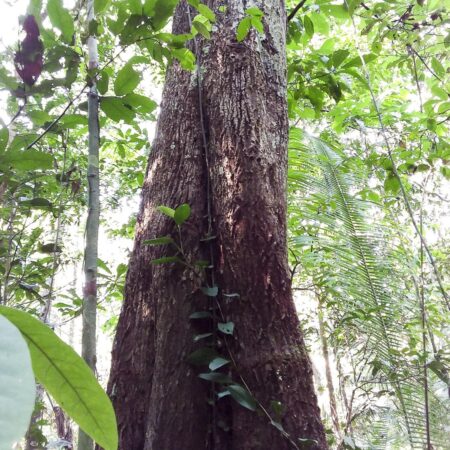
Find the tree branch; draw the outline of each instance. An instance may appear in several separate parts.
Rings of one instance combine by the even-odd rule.
[[[306,2],[306,0],[301,0],[297,5],[289,14],[287,18],[287,22],[290,22],[295,16],[299,10],[303,7]]]

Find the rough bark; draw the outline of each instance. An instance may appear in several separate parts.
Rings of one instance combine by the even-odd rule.
[[[124,304],[116,334],[109,390],[118,416],[121,450],[275,449],[293,449],[292,440],[301,448],[299,438],[317,440],[308,448],[325,449],[326,444],[313,387],[311,369],[292,298],[286,248],[286,178],[288,125],[286,110],[285,14],[283,1],[275,0],[247,4],[242,0],[216,1],[207,2],[217,13],[217,24],[210,41],[200,42],[204,125],[208,141],[206,156],[203,148],[197,85],[194,74],[183,71],[176,63],[168,70],[156,136],[149,162],[137,227],[135,244],[128,271]],[[184,202],[191,205],[192,215],[183,229],[183,242],[189,259],[205,259],[208,244],[200,242],[207,235],[207,177],[210,181],[210,203],[213,215],[215,268],[220,294],[237,293],[240,297],[230,302],[220,296],[225,319],[235,322],[235,335],[226,341],[237,366],[232,375],[237,382],[244,380],[259,403],[269,412],[271,401],[282,402],[282,424],[290,439],[269,423],[268,417],[245,409],[230,398],[221,399],[214,409],[206,403],[211,389],[184,360],[195,347],[192,338],[198,332],[188,320],[190,313],[207,307],[209,300],[200,293],[200,281],[190,270],[176,265],[151,266],[150,261],[167,253],[168,249],[144,246],[142,240],[175,233],[171,221],[156,210],[157,205],[176,206]],[[252,31],[243,43],[235,41],[236,27],[246,8],[254,4],[265,12],[265,38]],[[174,33],[189,31],[186,3],[181,2],[175,14]],[[217,7],[226,3],[227,13],[219,13]]]

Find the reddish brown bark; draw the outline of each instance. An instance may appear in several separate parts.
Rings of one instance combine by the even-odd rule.
[[[286,20],[283,1],[270,0],[259,6],[265,13],[265,38],[253,33],[242,43],[236,42],[236,24],[243,16],[244,2],[240,0],[214,1],[207,2],[212,9],[226,2],[228,12],[220,14],[211,41],[201,43],[204,126],[208,141],[207,156],[203,150],[198,95],[194,74],[183,71],[176,63],[168,71],[156,136],[143,190],[135,244],[128,272],[124,306],[117,329],[109,388],[118,416],[121,450],[281,449],[293,449],[292,440],[302,449],[299,438],[317,440],[310,448],[327,448],[313,387],[311,370],[292,299],[286,249],[286,203],[287,123],[284,33]],[[197,333],[188,319],[190,312],[203,309],[212,301],[200,292],[201,281],[188,269],[175,265],[151,266],[150,260],[167,253],[167,249],[143,246],[142,240],[175,233],[171,221],[156,210],[157,205],[175,206],[185,202],[192,206],[192,215],[183,229],[183,241],[189,259],[205,259],[209,244],[200,242],[207,235],[207,176],[211,184],[210,200],[213,214],[215,269],[225,319],[235,323],[235,335],[227,340],[231,356],[220,339],[224,356],[234,358],[238,366],[231,375],[238,382],[245,381],[257,400],[268,412],[272,401],[281,402],[283,410],[282,425],[291,438],[286,438],[264,415],[247,410],[228,397],[219,401],[214,413],[206,401],[211,393],[209,384],[197,378],[197,372],[184,361],[194,347],[192,336]],[[175,14],[174,32],[187,32],[189,28],[186,6],[182,1]],[[223,293],[238,293],[240,298],[226,303]],[[211,169],[207,175],[206,155]]]

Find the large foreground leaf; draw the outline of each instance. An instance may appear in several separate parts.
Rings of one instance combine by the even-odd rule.
[[[34,372],[37,379],[75,422],[102,447],[106,450],[116,450],[118,445],[117,429],[115,415],[110,401],[87,365],[73,349],[62,341],[51,329],[38,320],[26,313],[18,310],[1,306],[0,314],[10,320],[20,331],[27,342],[31,355]]]
[[[34,407],[35,399],[35,384],[30,355],[27,345],[18,329],[6,318],[0,316],[0,432],[0,449],[8,450],[12,448],[14,443],[19,441],[26,433]]]

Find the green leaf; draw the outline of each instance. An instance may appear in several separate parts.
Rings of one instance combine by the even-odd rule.
[[[116,95],[119,96],[125,95],[131,93],[139,84],[141,78],[138,72],[134,70],[132,64],[126,64],[118,73],[114,85],[114,90]]]
[[[16,170],[40,170],[51,169],[53,164],[53,158],[51,154],[32,149],[23,151],[17,150],[10,150],[0,155],[0,168],[6,169],[12,167]]]
[[[314,34],[314,25],[310,18],[306,15],[305,15],[303,19],[303,21],[305,29],[306,34],[311,38]]]
[[[24,200],[19,203],[23,206],[26,206],[32,208],[50,210],[53,206],[52,202],[44,198],[41,198],[37,197],[30,200]]]
[[[236,38],[238,42],[241,42],[245,39],[249,32],[251,28],[251,17],[246,17],[240,21],[237,28],[236,34]]]
[[[347,58],[350,53],[348,50],[341,49],[334,52],[331,59],[334,67],[337,68],[341,65],[343,61]]]
[[[144,14],[150,17],[153,27],[153,31],[158,31],[164,27],[168,20],[172,15],[173,11],[179,0],[145,0],[143,10]]]
[[[100,268],[106,272],[110,274],[112,274],[111,270],[109,268],[105,262],[99,258],[97,260],[97,264],[99,268]]]
[[[213,23],[216,21],[216,17],[214,13],[207,5],[199,3],[197,7],[197,9],[200,13],[201,14],[211,22]]]
[[[175,209],[174,216],[173,216],[175,223],[179,226],[183,224],[190,216],[191,212],[191,207],[187,204],[182,204]]]
[[[196,61],[195,55],[192,52],[192,51],[186,48],[177,48],[172,50],[172,56],[177,59],[180,63],[182,68],[190,71],[194,70]]]
[[[116,450],[118,446],[118,438],[116,420],[112,405],[108,397],[99,384],[93,373],[84,361],[70,346],[66,344],[47,326],[27,313],[7,307],[1,306],[0,313],[12,322],[20,331],[27,342],[30,352],[35,376],[55,400],[78,425],[101,446],[106,450]]]
[[[227,322],[225,323],[218,323],[217,326],[218,330],[225,334],[232,335],[234,331],[234,323],[232,322]]]
[[[7,450],[13,448],[14,443],[20,441],[28,429],[35,402],[35,383],[29,350],[26,342],[17,328],[8,320],[0,314],[0,376],[1,396],[0,419],[0,448]]]
[[[100,102],[100,106],[103,112],[112,120],[116,122],[120,122],[122,120],[128,124],[132,124],[134,120],[135,116],[134,111],[124,104],[123,99],[116,97],[102,97]]]
[[[158,259],[153,259],[151,262],[151,264],[156,265],[160,265],[170,263],[175,263],[182,262],[182,261],[179,257],[175,256],[165,256],[167,257],[156,258]]]
[[[210,39],[211,37],[210,32],[207,27],[204,23],[197,19],[200,16],[196,16],[193,21],[192,24],[195,29],[196,30],[203,36],[207,39]]]
[[[264,16],[264,14],[259,8],[254,6],[247,9],[245,11],[246,14],[253,17],[260,17],[260,18]]]
[[[395,175],[391,174],[386,177],[384,184],[384,188],[387,193],[391,193],[395,195],[395,194],[399,192],[400,188],[400,183],[398,179]]]
[[[155,239],[144,240],[143,243],[145,245],[155,246],[156,245],[165,245],[174,243],[174,241],[171,237],[167,236],[162,236],[164,237],[153,238]]]
[[[220,357],[215,357],[209,364],[209,369],[212,371],[214,371],[220,368],[229,363],[230,363],[230,361],[224,358]]]
[[[322,11],[326,14],[342,20],[349,19],[350,17],[349,11],[342,5],[325,4],[321,5],[321,11]]]
[[[109,6],[110,0],[94,0],[94,12],[95,14],[99,14],[101,13]]]
[[[445,166],[443,166],[440,168],[440,172],[446,179],[450,180],[450,168]]]
[[[227,387],[233,399],[237,402],[242,406],[254,412],[257,408],[257,402],[249,392],[243,387],[237,384],[233,384]]]
[[[164,206],[158,206],[157,209],[160,212],[169,217],[173,219],[175,214],[175,210],[171,208]]]
[[[137,113],[142,114],[147,114],[153,112],[157,107],[157,103],[149,97],[133,93],[131,94],[127,94],[123,99],[124,104],[131,106]]]
[[[74,23],[71,15],[68,10],[64,8],[62,4],[62,0],[48,0],[47,6],[47,10],[50,21],[54,27],[58,28],[61,32],[64,38],[67,43],[71,43],[74,32]]]
[[[265,33],[264,32],[264,27],[260,17],[252,17],[251,20],[251,25],[261,34]]]
[[[105,95],[107,93],[109,84],[109,74],[104,70],[102,71],[101,71],[98,78],[96,82],[96,85],[98,90],[101,95]]]
[[[6,148],[8,143],[9,137],[9,132],[7,128],[6,127],[2,127],[0,130],[0,152],[3,152]]]
[[[221,384],[231,383],[232,382],[231,378],[227,375],[222,373],[215,372],[212,372],[208,373],[202,373],[198,375],[199,377],[200,378],[205,380],[208,381]]]
[[[440,77],[446,76],[445,75],[446,72],[444,67],[442,64],[437,58],[433,57],[431,60],[431,64],[432,68],[436,74]]]

